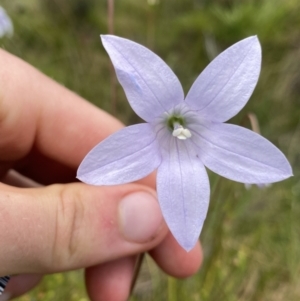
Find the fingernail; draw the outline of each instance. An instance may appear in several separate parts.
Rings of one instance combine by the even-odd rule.
[[[119,207],[120,225],[121,231],[125,239],[132,242],[140,243],[144,243],[149,241],[154,238],[157,233],[158,233],[163,221],[163,219],[159,205],[155,197],[149,193],[143,192],[138,192],[125,196],[121,201]]]
[[[12,294],[8,292],[4,292],[1,296],[0,294],[0,301],[5,301],[10,300],[10,299],[12,295]]]

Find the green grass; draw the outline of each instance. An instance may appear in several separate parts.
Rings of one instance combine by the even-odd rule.
[[[209,1],[193,0],[161,1],[151,7],[146,1],[125,0],[115,2],[115,33],[134,40],[149,47],[159,54],[172,68],[180,79],[186,92],[200,72],[218,52],[246,36],[257,34],[261,42],[263,50],[263,62],[260,80],[250,101],[237,117],[230,121],[250,128],[247,112],[253,112],[258,118],[262,134],[274,143],[285,153],[292,164],[295,177],[262,190],[254,186],[249,191],[242,185],[210,174],[212,193],[210,208],[201,238],[205,256],[202,268],[196,276],[186,280],[178,280],[168,277],[158,270],[149,258],[145,261],[136,289],[131,300],[206,301],[224,300],[233,301],[293,301],[300,300],[300,221],[300,47],[300,5],[298,0],[265,0],[255,1],[213,0]],[[116,89],[116,106],[112,106],[109,74],[110,62],[99,40],[99,34],[107,32],[106,2],[75,0],[16,1],[4,0],[2,4],[14,20],[15,34],[13,38],[0,40],[1,46],[32,64],[48,75],[107,111],[112,112],[126,124],[140,121],[129,106],[120,85]],[[42,283],[32,292],[17,299],[21,301],[88,300],[84,291],[82,272],[69,272],[45,277]]]

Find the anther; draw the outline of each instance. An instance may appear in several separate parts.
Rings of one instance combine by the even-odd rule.
[[[191,137],[192,136],[190,131],[188,129],[184,128],[183,127],[183,126],[177,123],[174,125],[174,129],[172,134],[175,138],[176,137],[181,140],[186,140],[186,139]]]

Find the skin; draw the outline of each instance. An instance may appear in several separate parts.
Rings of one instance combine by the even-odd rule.
[[[0,241],[0,275],[16,274],[9,283],[6,290],[13,297],[20,295],[34,287],[44,274],[86,268],[86,287],[91,300],[121,301],[127,299],[137,254],[148,251],[161,269],[175,277],[187,277],[195,273],[201,265],[202,255],[200,244],[187,254],[178,244],[168,230],[162,219],[160,210],[155,199],[155,176],[152,175],[138,183],[108,187],[96,187],[76,182],[76,169],[88,151],[99,142],[123,126],[119,121],[44,75],[25,62],[0,49],[0,174],[2,181],[0,185],[0,218],[1,222]],[[124,237],[118,214],[120,202],[124,197],[134,194],[140,196],[152,194],[153,201],[149,201],[153,214],[153,223],[161,220],[158,227],[149,228],[148,237],[140,237],[137,242]]]

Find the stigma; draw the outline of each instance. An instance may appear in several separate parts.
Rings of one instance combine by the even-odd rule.
[[[176,137],[181,140],[186,140],[186,139],[191,137],[192,135],[189,129],[185,128],[181,125],[177,123],[174,125],[174,129],[172,133],[173,136]]]

